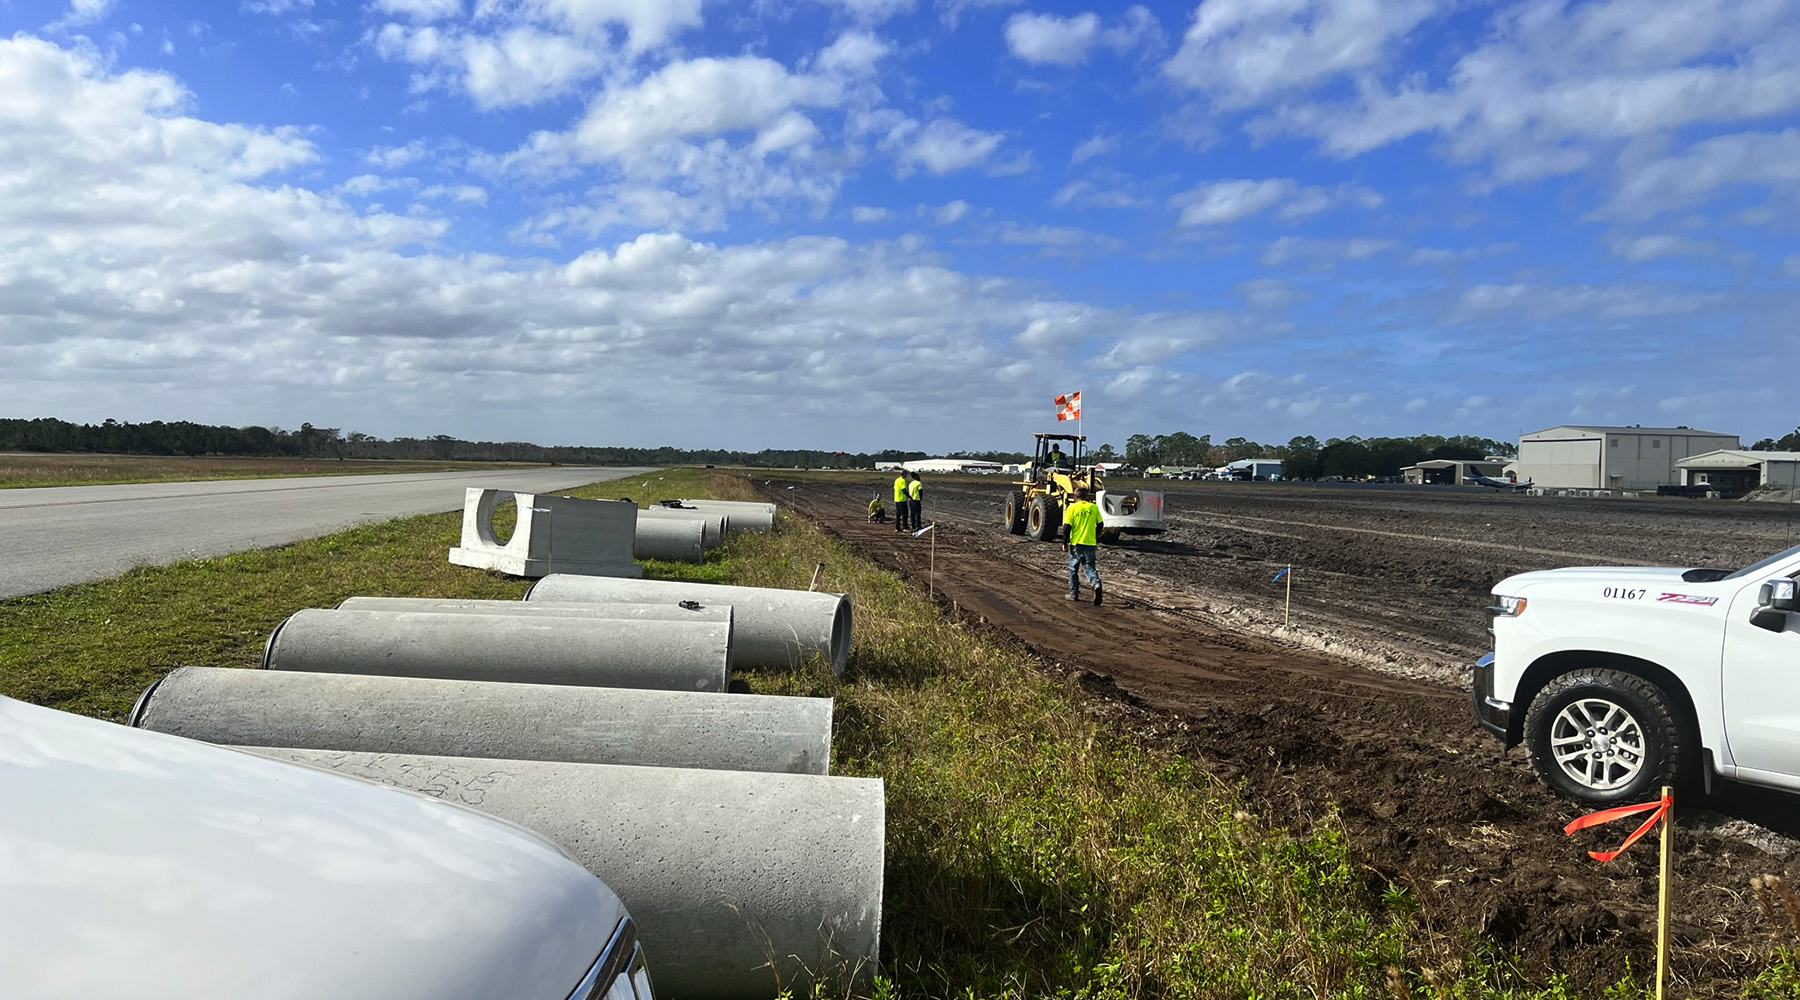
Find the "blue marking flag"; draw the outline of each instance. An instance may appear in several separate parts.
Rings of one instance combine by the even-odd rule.
[[[1283,568],[1272,580],[1271,582],[1278,582],[1291,571],[1291,565]]]

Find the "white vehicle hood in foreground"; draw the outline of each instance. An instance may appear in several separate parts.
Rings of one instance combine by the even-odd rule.
[[[1604,585],[1624,585],[1635,583],[1647,586],[1680,584],[1685,570],[1678,567],[1607,567],[1575,567],[1528,572],[1506,578],[1492,588],[1492,593],[1519,596],[1527,587],[1549,584],[1569,584],[1596,583]]]
[[[0,993],[10,1000],[112,997],[224,1000],[565,1000],[595,960],[624,912],[615,895],[550,843],[507,823],[413,794],[188,740],[128,728],[0,698]]]

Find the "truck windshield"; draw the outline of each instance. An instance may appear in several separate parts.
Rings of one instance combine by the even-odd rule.
[[[1753,576],[1769,567],[1800,554],[1800,545],[1796,545],[1743,568],[1722,579],[1733,580]]]

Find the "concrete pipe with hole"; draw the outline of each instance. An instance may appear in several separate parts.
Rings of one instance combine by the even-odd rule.
[[[250,751],[429,795],[523,825],[558,844],[620,895],[637,923],[659,995],[727,1000],[771,1000],[784,990],[803,997],[816,978],[865,985],[877,959],[883,892],[885,806],[882,781],[873,779],[249,747]]]
[[[685,607],[674,601],[655,603],[608,603],[582,602],[562,603],[543,601],[375,597],[359,596],[346,599],[337,606],[340,610],[501,615],[540,615],[556,617],[602,618],[653,621],[702,621],[731,623],[733,616],[730,605],[713,605]]]
[[[839,675],[846,665],[851,643],[851,602],[845,595],[769,588],[743,587],[661,580],[635,580],[555,574],[536,581],[526,593],[526,602],[645,602],[694,600],[706,607],[716,603],[732,605],[734,616],[733,664],[740,669],[788,669],[801,665],[815,655],[823,657]]]
[[[731,666],[732,622],[584,618],[567,616],[429,613],[308,609],[288,617],[269,637],[262,664],[266,669],[490,681],[713,692],[725,691]]]
[[[697,519],[651,518],[642,517],[641,512],[635,526],[634,553],[635,558],[692,563],[704,562],[705,547],[704,540],[705,524]]]
[[[730,520],[730,530],[734,532],[741,531],[764,533],[772,531],[776,508],[775,504],[695,499],[681,499],[680,503],[704,512],[727,514]]]
[[[182,667],[151,686],[133,709],[129,725],[208,742],[375,752],[823,775],[829,773],[832,699],[725,694],[204,667]]]
[[[700,520],[704,527],[703,543],[707,549],[720,547],[729,531],[729,515],[721,512],[653,506],[639,511],[638,521],[640,525],[647,519],[659,519]]]

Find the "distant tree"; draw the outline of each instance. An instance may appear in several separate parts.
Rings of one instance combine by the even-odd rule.
[[[1778,439],[1772,438],[1764,438],[1751,446],[1751,450],[1768,451],[1800,451],[1800,427],[1797,427],[1794,432],[1785,435]]]
[[[1154,440],[1147,435],[1135,434],[1129,437],[1126,444],[1126,461],[1129,465],[1142,469],[1161,464],[1161,458],[1156,449]]]
[[[1096,462],[1109,464],[1118,461],[1119,457],[1110,443],[1103,443],[1092,454],[1092,458]]]
[[[1309,435],[1292,437],[1285,448],[1281,474],[1283,479],[1292,480],[1313,480],[1319,478],[1320,451],[1321,445],[1315,437]]]

